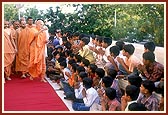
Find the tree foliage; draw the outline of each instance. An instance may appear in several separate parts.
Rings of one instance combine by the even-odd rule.
[[[11,4],[4,4],[4,19],[9,21],[10,20],[18,20],[18,10],[15,5]]]
[[[39,19],[43,19],[44,15],[44,14],[42,10],[39,10],[35,7],[31,8],[26,8],[25,13],[22,14],[22,17],[26,17],[26,18],[30,16],[35,20],[41,18]]]
[[[54,10],[53,7],[49,7],[51,8],[47,9],[47,13],[43,16],[47,19],[49,19],[47,20],[51,22],[51,25],[50,30],[52,31],[56,31],[54,30],[59,29],[64,30],[65,28],[65,27],[64,23],[67,22],[65,15],[65,14],[62,13],[60,9],[61,8],[57,6],[57,8],[56,6]]]
[[[70,30],[74,32],[78,31],[82,33],[92,34],[96,34],[98,35],[111,37],[115,40],[119,40],[122,39],[131,42],[139,41],[143,41],[145,39],[152,41],[153,41],[158,45],[159,45],[163,46],[164,42],[164,4],[63,4],[68,6],[67,8],[71,6],[76,8],[75,12],[71,13],[62,13],[61,7],[57,6],[55,8],[51,7],[47,9],[46,13],[35,8],[29,8],[25,10],[26,12],[22,14],[25,16],[31,16],[35,19],[37,18],[41,18],[46,19],[51,22],[51,26],[49,27],[50,31],[54,31],[57,29],[66,30]],[[16,17],[18,17],[17,13],[17,9],[13,6],[12,5],[8,5],[6,6],[5,7],[5,18],[12,19],[16,19]],[[116,11],[116,16],[115,14]]]

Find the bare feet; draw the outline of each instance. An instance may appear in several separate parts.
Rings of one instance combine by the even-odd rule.
[[[33,80],[33,77],[29,76],[31,77],[28,79]]]
[[[22,78],[26,78],[26,75],[24,74],[20,77]]]
[[[43,78],[42,77],[41,82],[48,82]]]
[[[25,74],[26,77],[30,77],[31,75],[28,73]]]
[[[11,80],[11,78],[10,77],[6,77],[7,80]]]

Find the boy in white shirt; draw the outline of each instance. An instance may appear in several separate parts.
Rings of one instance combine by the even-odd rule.
[[[76,111],[89,111],[91,106],[95,103],[99,103],[100,101],[97,91],[92,87],[93,81],[91,78],[85,77],[83,80],[83,85],[84,87],[82,91],[83,99],[84,103],[79,103],[75,102],[72,104],[72,108]]]

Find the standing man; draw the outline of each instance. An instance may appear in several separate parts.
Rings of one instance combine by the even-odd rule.
[[[11,38],[14,39],[16,45],[16,41],[17,35],[16,31],[20,26],[19,22],[20,21],[17,20],[13,21],[13,28],[11,30]]]
[[[31,29],[29,45],[30,45],[30,62],[28,67],[29,73],[31,76],[30,75],[30,80],[33,80],[33,78],[40,77],[42,82],[46,82],[45,78],[44,80],[46,70],[45,55],[45,45],[47,42],[46,38],[46,34],[45,30],[47,30],[47,28],[43,28],[44,24],[44,22],[40,19],[38,19],[36,23],[36,27]]]
[[[10,22],[6,21],[4,23],[4,67],[5,77],[7,80],[11,80],[10,76],[11,74],[11,70],[12,64],[15,58],[15,55],[17,51],[16,46],[14,40],[13,38],[12,40],[11,34],[11,30],[12,29],[8,28],[9,23]]]
[[[13,23],[13,28],[11,28],[10,35],[11,39],[13,39],[12,42],[14,40],[15,45],[17,46],[17,41],[16,43],[17,39],[16,41],[17,37],[17,32],[16,31],[20,26],[20,24],[18,20],[17,20],[13,21],[12,25]],[[11,69],[12,67],[12,73],[16,73],[15,70],[16,59],[14,59],[13,63]]]
[[[18,52],[16,56],[16,64],[15,71],[21,71],[22,73],[21,79],[22,78],[26,78],[27,74],[26,73],[28,72],[29,56],[29,49],[28,45],[29,41],[27,40],[29,40],[29,36],[30,30],[27,26],[26,28],[26,22],[25,20],[21,20],[20,23],[20,27],[17,31],[17,36],[18,34],[17,41],[17,46]]]
[[[33,23],[33,18],[32,17],[28,17],[27,20],[27,27],[30,28],[35,27],[35,25]]]

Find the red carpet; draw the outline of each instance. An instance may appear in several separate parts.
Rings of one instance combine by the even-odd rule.
[[[51,87],[49,83],[45,83],[40,81],[40,79],[35,79],[32,81],[28,79],[30,78],[22,79],[19,77],[13,76],[11,81],[6,81],[6,83],[4,85],[4,110],[7,111],[69,111],[65,104],[64,103],[55,92],[53,88]]]

